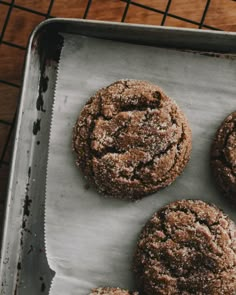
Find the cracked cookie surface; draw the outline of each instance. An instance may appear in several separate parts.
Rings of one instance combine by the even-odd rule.
[[[212,145],[211,156],[211,165],[214,177],[218,186],[225,196],[231,200],[236,206],[236,112],[233,112],[224,120],[217,132]]]
[[[159,87],[145,81],[133,80],[120,80],[98,91],[88,102],[84,107],[75,125],[73,133],[73,148],[77,155],[77,163],[87,178],[97,186],[98,191],[106,195],[124,199],[138,199],[145,195],[152,193],[172,183],[183,170],[189,159],[191,150],[191,132],[186,117],[174,101],[169,98]]]
[[[215,206],[199,200],[182,200],[171,203],[162,208],[147,222],[140,235],[134,258],[134,270],[140,292],[147,295],[179,295],[214,295],[233,295],[236,291],[236,225],[226,215]]]
[[[91,293],[88,295],[138,295],[138,292],[130,292],[130,291],[118,288],[113,288],[107,287],[105,288],[98,288],[92,289]]]

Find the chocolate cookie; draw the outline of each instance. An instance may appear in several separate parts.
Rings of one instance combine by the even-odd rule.
[[[214,177],[218,186],[225,196],[230,199],[236,204],[236,112],[234,112],[225,119],[220,127],[217,132],[214,140],[212,145],[211,156],[211,165]]]
[[[225,214],[216,207],[198,200],[183,200],[174,202],[166,206],[153,215],[151,219],[147,222],[142,232],[138,242],[134,260],[134,271],[140,291],[147,295],[167,295],[171,294],[180,295],[214,295],[231,295],[236,294],[236,226]]]
[[[160,88],[145,81],[131,80],[120,80],[98,91],[88,102],[84,107],[75,125],[73,135],[73,148],[77,155],[77,163],[87,178],[94,183],[100,193],[124,199],[137,199],[143,196],[154,192],[172,183],[183,170],[189,159],[191,150],[191,132],[186,117],[180,109]]]
[[[106,287],[108,288],[99,288],[93,289],[89,295],[138,295],[138,293],[136,292],[131,292],[123,289],[117,288],[112,288]]]

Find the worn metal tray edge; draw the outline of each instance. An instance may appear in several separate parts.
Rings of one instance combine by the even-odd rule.
[[[11,294],[17,294],[17,286],[19,278],[17,274],[19,273],[20,269],[19,261],[20,251],[21,235],[20,231],[11,232],[10,218],[12,214],[12,208],[16,200],[16,196],[12,196],[13,188],[15,184],[14,182],[15,176],[15,169],[17,162],[17,154],[19,149],[20,143],[19,139],[20,137],[20,131],[24,109],[24,104],[27,97],[26,93],[28,84],[30,79],[29,74],[29,68],[31,63],[32,55],[32,51],[35,45],[34,43],[44,28],[48,29],[47,28],[49,22],[46,21],[39,24],[32,32],[28,40],[27,49],[25,57],[21,91],[20,94],[20,98],[17,113],[14,142],[10,165],[10,171],[5,204],[4,218],[3,227],[3,231],[1,239],[0,260],[0,294],[10,294],[7,290],[9,287],[12,291]],[[18,244],[17,251],[10,253],[9,250],[9,236],[16,233],[15,239]],[[7,266],[11,263],[14,263],[15,267],[15,273],[11,273],[8,279],[10,281],[15,285],[9,286],[5,280],[6,276],[6,270],[11,268]],[[24,194],[17,203],[21,205],[20,214],[15,222],[22,222],[23,210],[22,205],[24,205],[26,195]],[[27,167],[29,168],[25,170],[26,176],[29,172],[30,166]],[[27,189],[25,187],[25,192]]]
[[[10,170],[7,191],[7,195],[5,203],[4,219],[3,224],[3,231],[1,239],[0,272],[0,283],[1,281],[1,276],[3,265],[3,259],[6,249],[8,230],[9,210],[11,206],[12,201],[11,197],[11,189],[13,185],[14,172],[14,168],[16,163],[16,156],[18,148],[18,143],[19,143],[18,139],[19,137],[20,125],[22,117],[23,104],[26,90],[26,81],[28,73],[27,69],[28,69],[30,62],[30,53],[29,49],[33,46],[32,45],[33,40],[38,28],[36,28],[29,38],[24,64],[23,75],[22,81],[23,81],[21,88],[16,120],[16,124],[14,137],[14,141],[10,164]]]
[[[101,37],[99,38],[118,40],[149,45],[155,45],[161,47],[171,47],[177,49],[187,49],[199,51],[208,51],[223,53],[236,53],[236,44],[232,42],[236,36],[236,32],[225,32],[221,31],[205,30],[186,28],[168,27],[127,23],[77,19],[56,18],[58,19],[53,19],[47,20],[40,24],[42,26],[49,25],[53,27],[58,31],[73,33],[94,37]],[[134,35],[125,35],[124,33],[134,31]],[[143,30],[149,34],[143,36]]]

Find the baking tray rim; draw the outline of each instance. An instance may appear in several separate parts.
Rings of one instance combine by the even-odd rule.
[[[204,30],[195,28],[187,28],[168,26],[153,25],[145,24],[128,23],[122,22],[108,21],[96,20],[92,20],[76,18],[69,18],[55,17],[57,18],[48,19],[43,21],[36,26],[32,32],[29,38],[29,42],[28,47],[33,40],[35,36],[40,30],[46,26],[59,23],[60,24],[64,24],[69,22],[71,23],[75,23],[93,24],[109,26],[124,27],[129,27],[138,28],[145,29],[143,28],[150,29],[163,31],[184,32],[190,32],[194,34],[199,34],[206,35],[204,34],[221,35],[236,36],[236,32],[224,31],[205,29]]]

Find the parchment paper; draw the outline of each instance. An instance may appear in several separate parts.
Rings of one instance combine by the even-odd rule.
[[[211,142],[215,132],[221,122],[227,114],[236,109],[236,68],[235,61],[172,50],[114,42],[72,35],[65,35],[64,47],[61,54],[55,98],[54,113],[52,124],[48,166],[46,203],[46,247],[49,264],[56,274],[51,287],[50,295],[87,295],[90,289],[97,286],[116,286],[133,289],[134,285],[131,268],[132,257],[137,239],[142,227],[150,216],[163,205],[175,200],[183,198],[197,198],[207,201],[213,202],[235,219],[235,213],[220,195],[212,182],[209,167],[209,151]],[[134,203],[125,201],[106,199],[98,194],[93,188],[85,189],[85,181],[75,165],[75,159],[71,149],[72,128],[85,102],[99,89],[121,78],[139,79],[148,80],[162,87],[167,94],[173,98],[185,112],[190,122],[193,134],[193,147],[191,159],[183,174],[169,187],[161,191]]]

